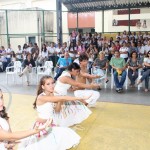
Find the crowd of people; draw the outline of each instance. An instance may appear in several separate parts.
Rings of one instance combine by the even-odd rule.
[[[111,37],[107,38],[100,33],[93,33],[95,34],[88,33],[82,34],[74,30],[69,34],[68,41],[60,44],[59,39],[55,44],[54,42],[48,43],[44,43],[40,49],[36,43],[32,44],[33,43],[24,44],[22,48],[19,44],[17,50],[13,50],[13,49],[9,43],[8,48],[4,48],[4,46],[1,46],[0,51],[0,63],[1,71],[5,71],[7,66],[12,66],[15,60],[21,61],[24,69],[20,76],[20,77],[25,74],[27,77],[27,83],[29,86],[29,78],[28,73],[30,73],[32,67],[44,66],[45,61],[52,61],[55,68],[55,75],[54,79],[57,80],[64,70],[66,70],[69,65],[73,62],[79,63],[79,58],[80,54],[86,53],[88,57],[88,73],[92,74],[91,69],[94,66],[98,66],[96,67],[104,71],[107,69],[110,71],[112,67],[114,71],[114,78],[116,87],[116,91],[122,91],[122,86],[118,86],[118,79],[116,78],[118,75],[117,69],[121,70],[123,79],[121,80],[123,85],[126,75],[126,68],[130,69],[128,70],[128,76],[131,82],[129,86],[134,87],[135,85],[135,81],[138,75],[137,72],[139,68],[144,68],[142,74],[144,76],[138,83],[138,84],[144,80],[145,80],[145,91],[148,91],[149,69],[149,62],[150,40],[150,36],[148,32],[143,33],[141,32],[135,33],[137,32],[128,32],[124,31],[123,33],[118,33],[115,38]],[[115,57],[115,51],[119,52],[119,56]],[[122,65],[115,62],[124,61]]]
[[[15,53],[9,44],[7,49],[1,46],[0,54],[1,58],[0,59],[2,71],[5,71],[7,66],[13,66],[15,61],[20,61],[24,69],[19,75],[21,78],[25,73],[27,76],[27,83],[29,83],[28,73],[32,71],[32,67],[43,66],[46,61],[52,61],[55,68],[56,74],[53,79],[51,76],[47,75],[43,76],[40,80],[35,101],[33,105],[37,112],[38,116],[33,126],[32,130],[14,133],[10,129],[8,122],[9,118],[5,110],[3,95],[0,90],[0,149],[4,150],[8,149],[12,149],[18,140],[22,139],[18,146],[18,150],[23,150],[27,149],[38,150],[42,149],[47,150],[51,149],[56,150],[65,150],[77,145],[80,141],[80,136],[73,131],[69,127],[79,124],[89,117],[92,112],[90,108],[95,106],[100,97],[101,84],[93,82],[96,79],[101,79],[108,83],[109,80],[103,76],[110,71],[113,75],[116,88],[116,92],[120,93],[123,91],[123,87],[127,74],[130,80],[130,86],[134,87],[136,83],[136,79],[138,78],[138,69],[141,69],[141,77],[137,82],[138,85],[145,79],[145,92],[148,92],[150,69],[150,35],[146,32],[145,34],[133,32],[134,33],[124,31],[121,35],[119,32],[115,39],[112,38],[108,39],[100,34],[95,33],[94,35],[87,33],[84,35],[73,30],[69,37],[68,41],[62,44],[53,42],[49,45],[48,43],[43,44],[41,50],[36,43],[23,46],[23,49],[19,44],[18,49]],[[68,91],[73,92],[74,96],[68,96]],[[118,79],[120,75],[122,79]]]

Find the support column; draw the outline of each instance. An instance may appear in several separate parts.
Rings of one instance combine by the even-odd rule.
[[[104,10],[102,10],[102,33],[104,33]]]
[[[42,27],[43,25],[42,32],[42,36],[43,38],[42,37],[43,41],[41,42],[45,43],[45,24],[44,13],[44,9],[42,12]]]
[[[128,21],[128,30],[130,33],[130,22],[131,18],[130,20],[131,15],[130,17],[131,13],[131,9],[129,7],[128,12],[129,12]]]
[[[59,42],[62,43],[63,42],[62,35],[62,0],[56,0],[56,6],[57,16],[56,21],[57,19],[57,39],[59,39]]]
[[[79,22],[78,15],[78,11],[77,14],[77,27],[76,31],[78,32]]]
[[[6,15],[6,28],[7,40],[7,45],[10,44],[9,32],[8,25],[8,13],[7,9],[5,13]]]

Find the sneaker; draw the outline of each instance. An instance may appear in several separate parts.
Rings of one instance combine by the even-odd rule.
[[[119,93],[122,93],[123,92],[123,88],[119,88]]]
[[[123,92],[123,88],[116,88],[116,92],[121,93]]]
[[[116,88],[116,92],[120,91],[119,90],[119,88]]]
[[[108,78],[105,82],[106,83],[108,83],[109,82]]]

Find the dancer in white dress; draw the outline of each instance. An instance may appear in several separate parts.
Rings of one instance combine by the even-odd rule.
[[[51,130],[48,131],[46,130],[41,131],[39,135],[30,137],[31,138],[24,139],[20,145],[19,146],[19,150],[64,150],[69,149],[74,146],[78,144],[80,140],[80,138],[72,129],[65,127],[59,127],[55,125],[56,123],[54,119],[53,121],[54,116],[54,112],[53,114],[54,109],[59,109],[59,105],[54,108],[55,107],[54,103],[57,102],[57,103],[67,101],[75,100],[79,100],[83,101],[83,99],[70,96],[53,96],[54,84],[54,83],[53,79],[49,76],[43,76],[40,81],[40,82],[37,94],[38,95],[35,101],[34,106],[37,110],[38,114],[38,116],[37,120],[35,124],[40,124],[40,126],[42,126],[46,124],[47,120],[53,120],[50,127]]]
[[[3,104],[4,103],[3,100],[3,95],[0,89],[0,150],[12,150],[16,143],[17,145],[17,142],[16,141],[21,139],[24,138],[25,138],[34,134],[40,133],[38,132],[44,129],[44,128],[39,130],[38,128],[27,131],[17,132],[11,132],[8,121],[9,118],[6,112],[5,113],[5,108]]]
[[[80,102],[74,101],[72,102],[65,102],[63,106],[62,104],[62,108],[59,113],[58,112],[55,116],[58,121],[60,126],[72,126],[80,123],[89,117],[89,116],[92,112],[83,104]],[[85,84],[78,82],[71,78],[72,76],[75,77],[79,74],[80,70],[80,66],[76,63],[72,63],[68,68],[68,71],[64,71],[57,81],[54,89],[55,95],[67,95],[67,92],[71,87],[72,86],[83,88],[97,88],[100,86],[97,84]],[[82,98],[82,95],[81,96]]]

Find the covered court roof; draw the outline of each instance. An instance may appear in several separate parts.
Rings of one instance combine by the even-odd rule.
[[[150,7],[150,0],[62,0],[63,4],[68,8],[68,11],[73,12],[83,12],[94,11],[105,10],[120,9],[133,8],[137,8]]]

